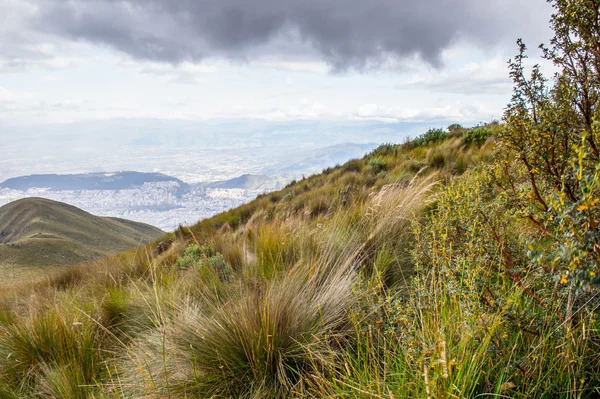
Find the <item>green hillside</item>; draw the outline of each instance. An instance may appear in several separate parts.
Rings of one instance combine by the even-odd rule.
[[[4,284],[36,277],[68,266],[93,260],[105,255],[137,247],[161,236],[165,233],[151,226],[121,219],[97,217],[70,205],[41,198],[27,198],[10,203],[0,208],[0,270],[4,277],[1,283]]]

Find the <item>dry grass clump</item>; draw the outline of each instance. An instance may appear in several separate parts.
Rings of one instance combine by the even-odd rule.
[[[215,301],[204,298],[202,306],[189,304],[178,310],[179,315],[173,324],[168,324],[159,339],[156,334],[138,343],[133,349],[139,370],[129,377],[127,384],[147,393],[162,392],[199,397],[257,397],[284,397],[323,361],[316,355],[327,351],[330,342],[340,342],[347,334],[348,324],[346,314],[351,298],[353,278],[349,273],[328,276],[308,275],[300,267],[282,278],[251,287],[242,287],[229,297]],[[146,381],[145,387],[135,382]],[[162,356],[168,350],[168,357]]]
[[[50,397],[71,398],[86,397],[90,387],[97,383],[102,373],[105,347],[104,331],[96,324],[75,311],[69,311],[63,307],[51,306],[49,308],[32,312],[26,316],[14,315],[0,322],[0,380],[8,386],[15,388],[20,392],[36,392]]]

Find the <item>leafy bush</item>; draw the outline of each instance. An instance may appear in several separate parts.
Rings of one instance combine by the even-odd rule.
[[[600,244],[598,232],[598,165],[600,161],[600,127],[596,121],[600,108],[598,71],[589,69],[586,65],[600,62],[595,39],[600,33],[600,27],[589,19],[598,12],[598,4],[593,2],[554,1],[555,13],[550,21],[555,33],[550,48],[544,48],[544,57],[563,70],[549,83],[536,64],[528,77],[525,71],[526,45],[519,39],[519,54],[509,63],[510,73],[514,83],[514,95],[505,112],[506,127],[500,135],[500,158],[496,166],[497,185],[505,190],[509,209],[526,219],[547,238],[548,243],[540,240],[531,243],[531,259],[542,264],[548,262],[547,275],[554,275],[558,283],[569,287],[569,294],[565,310],[565,319],[570,320],[572,307],[598,282],[597,276],[600,272]],[[573,58],[587,62],[572,62]]]
[[[436,128],[438,129],[430,129],[425,133],[414,140],[414,143],[418,146],[423,146],[442,141],[446,140],[449,134],[442,129]]]
[[[229,281],[233,276],[233,270],[231,266],[226,262],[222,254],[218,253],[208,259],[208,266],[214,271],[221,281]]]
[[[227,281],[231,279],[233,275],[233,269],[225,260],[224,256],[220,253],[215,251],[209,246],[199,246],[196,244],[191,244],[186,249],[183,255],[175,261],[175,267],[180,270],[186,270],[193,267],[200,271],[206,266],[210,268],[218,277],[222,281]]]
[[[481,145],[485,143],[489,137],[493,134],[492,130],[484,126],[480,126],[467,130],[465,134],[461,138],[462,143],[466,145]]]
[[[448,132],[453,133],[457,131],[462,131],[466,129],[461,125],[457,123],[453,123],[447,127]]]
[[[384,143],[371,152],[370,156],[388,156],[392,155],[396,156],[398,153],[398,145],[390,143]]]
[[[600,165],[597,165],[593,172],[584,171],[583,167],[576,167],[575,172],[578,185],[577,201],[573,201],[562,191],[547,199],[550,215],[546,223],[547,228],[552,234],[556,245],[549,248],[547,243],[532,243],[529,254],[534,263],[548,265],[552,271],[556,271],[555,278],[561,285],[570,284],[578,289],[588,290],[590,286],[600,287],[600,281],[600,233],[597,224],[600,219]],[[584,164],[585,153],[580,149],[580,165]]]
[[[176,260],[175,267],[178,269],[184,270],[192,267],[196,267],[200,268],[202,265],[202,258],[211,255],[211,249],[206,246],[201,247],[196,244],[191,244],[186,247],[184,254]]]
[[[462,137],[468,129],[464,128],[462,125],[456,123],[449,125],[447,128],[448,134],[449,132],[449,137],[453,138]]]
[[[430,336],[420,336],[419,342],[430,342],[430,346],[424,345],[411,354],[426,363],[445,350],[444,359],[455,359],[458,369],[467,364],[487,371],[489,378],[474,385],[476,375],[465,369],[471,375],[462,381],[453,380],[460,374],[449,369],[445,374],[436,366],[428,367],[428,389],[441,395],[456,386],[465,387],[459,392],[473,392],[501,392],[509,385],[525,397],[538,396],[556,397],[571,389],[575,376],[586,375],[585,381],[597,386],[600,376],[598,364],[591,341],[584,339],[585,329],[573,326],[567,333],[560,329],[564,324],[570,296],[568,289],[560,285],[546,269],[548,265],[544,262],[529,262],[527,242],[541,244],[548,241],[533,231],[523,229],[527,222],[506,214],[506,198],[498,193],[494,184],[487,172],[477,173],[470,173],[449,185],[438,198],[435,208],[424,224],[415,224],[416,240],[413,255],[420,272],[415,293],[414,311],[421,309],[437,309],[430,320],[421,322],[443,334],[453,345],[444,349]],[[483,345],[484,351],[468,350],[469,356],[451,351],[474,339],[478,341],[479,348]],[[577,312],[591,324],[594,305],[581,302]],[[530,373],[521,373],[518,368],[535,361]],[[567,360],[570,353],[577,353],[578,361]],[[539,340],[540,331],[547,331],[544,340]],[[431,351],[439,353],[432,357]]]
[[[293,199],[295,195],[294,192],[288,192],[282,197],[281,201],[284,202],[289,202]]]
[[[201,249],[195,244],[190,244],[186,249],[183,255],[175,262],[175,268],[184,270],[193,267],[201,267],[201,260],[203,253]]]
[[[386,163],[382,158],[377,157],[373,158],[369,161],[369,166],[373,173],[376,174],[381,172],[387,170],[388,167]]]

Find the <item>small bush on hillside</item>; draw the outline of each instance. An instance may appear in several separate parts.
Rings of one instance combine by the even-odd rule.
[[[414,292],[420,298],[416,305],[446,310],[438,311],[442,316],[428,327],[443,332],[447,338],[453,329],[455,337],[449,342],[463,342],[452,347],[432,349],[449,359],[455,358],[457,367],[469,366],[464,371],[473,372],[472,365],[488,372],[488,379],[479,386],[473,385],[475,373],[459,382],[447,383],[452,374],[444,379],[432,365],[428,376],[431,390],[438,389],[442,392],[452,386],[470,387],[464,392],[485,392],[500,391],[507,381],[525,397],[577,397],[563,394],[573,389],[573,381],[597,387],[600,377],[595,345],[584,336],[591,333],[580,325],[564,329],[565,323],[569,323],[569,290],[549,273],[549,262],[529,262],[528,251],[540,245],[548,244],[549,239],[526,227],[528,222],[506,214],[505,198],[494,191],[494,187],[488,174],[471,172],[451,183],[437,199],[436,206],[424,224],[415,224],[416,237],[413,255],[420,273],[419,288]],[[451,354],[453,349],[465,345],[474,338],[487,347],[486,351],[469,353],[467,357],[461,359],[462,354]],[[577,310],[584,324],[593,324],[595,302],[582,300]],[[418,341],[435,344],[434,334]],[[425,350],[420,355],[426,363],[431,354]],[[443,319],[456,312],[453,321]],[[436,304],[424,305],[435,297]],[[520,372],[527,367],[529,373]]]
[[[275,203],[281,200],[282,197],[280,193],[278,192],[277,192],[270,195],[269,200],[272,202],[270,203]]]
[[[493,133],[492,130],[484,126],[480,126],[469,130],[462,136],[461,140],[463,144],[468,145],[483,145],[487,140]]]
[[[447,127],[448,132],[451,133],[458,131],[462,131],[466,129],[461,125],[457,123],[453,123]]]
[[[447,129],[450,138],[455,138],[462,137],[467,130],[467,129],[462,126],[462,125],[456,123],[448,126]]]
[[[347,206],[350,200],[352,190],[350,185],[348,188],[344,189],[337,190],[336,196],[334,202],[342,206]]]
[[[414,140],[414,143],[418,146],[424,146],[430,144],[435,143],[446,140],[449,134],[442,129],[436,128],[438,129],[430,129],[425,133]]]
[[[201,267],[202,263],[202,258],[204,254],[203,250],[199,246],[195,244],[190,244],[186,249],[182,257],[176,260],[175,266],[177,269],[184,270],[188,269],[192,267]]]
[[[382,144],[373,151],[370,155],[386,156],[393,155],[397,155],[398,151],[398,145],[390,143],[386,143]]]
[[[225,260],[224,256],[220,253],[215,251],[209,246],[199,246],[195,244],[191,244],[186,249],[183,256],[178,259],[175,263],[175,267],[181,270],[185,270],[193,267],[200,270],[207,265],[215,274],[216,273],[220,280],[225,281],[230,280],[233,275],[233,269]]]
[[[208,259],[208,265],[211,269],[211,270],[215,272],[221,281],[229,281],[233,276],[233,270],[231,266],[226,262],[222,254],[218,253]]]
[[[550,246],[545,242],[531,243],[531,250],[528,254],[534,264],[542,264],[549,265],[553,271],[558,271],[554,279],[562,286],[569,285],[583,291],[587,290],[591,287],[600,287],[600,230],[597,226],[600,215],[600,165],[596,165],[595,170],[585,172],[582,167],[575,168],[574,173],[578,182],[577,200],[573,201],[566,193],[561,193],[548,197],[546,200],[553,215],[547,217],[546,226],[552,233],[556,246]],[[579,165],[585,164],[585,153],[581,151]]]
[[[289,192],[283,196],[281,200],[283,202],[289,202],[295,197],[294,192]]]
[[[369,166],[371,170],[374,174],[377,174],[383,171],[387,170],[388,167],[386,163],[383,159],[382,159],[378,157],[371,159],[369,162]]]

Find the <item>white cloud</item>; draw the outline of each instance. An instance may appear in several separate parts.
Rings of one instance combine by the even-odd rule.
[[[376,120],[384,122],[422,122],[440,120],[462,122],[488,121],[497,116],[494,111],[483,105],[472,102],[462,102],[458,101],[442,106],[436,106],[415,108],[405,107],[391,107],[381,106],[377,104],[364,104],[358,107],[352,115],[353,119],[364,120]]]
[[[307,61],[294,61],[277,59],[270,57],[266,57],[252,62],[251,61],[250,66],[258,68],[271,69],[293,72],[308,73],[320,74],[324,75],[329,73],[330,67],[325,62]]]
[[[508,75],[508,69],[505,60],[498,56],[493,57],[493,58],[469,62],[454,69],[439,71],[428,71],[415,74],[407,81],[397,84],[395,87],[400,90],[425,90],[437,92],[460,94],[505,94],[510,92],[512,83]]]

